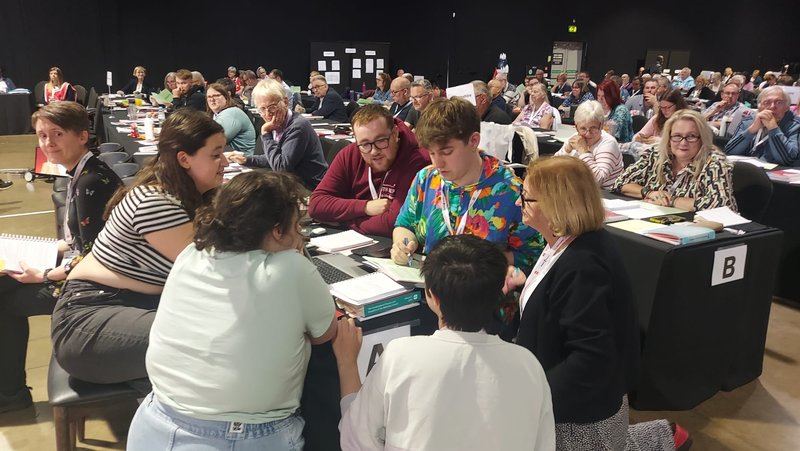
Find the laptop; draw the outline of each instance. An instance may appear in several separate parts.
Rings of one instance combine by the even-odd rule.
[[[311,257],[306,248],[304,253],[316,266],[324,281],[329,285],[341,281],[368,274],[369,272],[361,267],[362,263],[348,256],[338,253],[322,255]]]

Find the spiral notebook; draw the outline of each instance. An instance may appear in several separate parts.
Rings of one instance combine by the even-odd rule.
[[[18,262],[23,261],[30,267],[41,269],[52,268],[56,266],[58,257],[58,247],[57,240],[49,238],[18,235],[0,234],[0,271],[9,272],[23,272]]]

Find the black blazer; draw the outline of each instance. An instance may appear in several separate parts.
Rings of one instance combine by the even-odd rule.
[[[137,78],[131,78],[127,84],[120,90],[127,94],[132,94],[136,88],[137,84]],[[153,88],[149,86],[145,79],[142,85],[142,94],[149,95],[153,92]]]
[[[604,230],[584,233],[574,240],[544,277],[526,303],[518,331],[517,344],[526,347],[534,353],[545,371],[551,390],[555,423],[581,423],[594,422],[611,417],[620,409],[622,399],[635,380],[639,356],[639,331],[630,284],[622,259],[614,245],[612,237]]]
[[[321,116],[330,120],[342,123],[347,123],[349,121],[343,101],[342,97],[333,89],[329,87],[327,94],[324,97],[322,103],[322,107],[320,108],[319,98],[316,98],[315,104],[310,113],[316,116]]]

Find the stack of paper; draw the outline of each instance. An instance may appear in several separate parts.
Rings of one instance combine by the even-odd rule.
[[[409,291],[408,289],[399,284],[383,273],[377,272],[335,283],[330,285],[330,291],[332,295],[352,305],[361,306],[385,299]]]
[[[766,162],[754,157],[747,156],[733,155],[728,155],[727,159],[734,162],[743,162],[749,164],[769,170],[773,169],[779,165],[771,163]]]
[[[322,252],[330,253],[339,252],[366,246],[375,243],[376,241],[353,230],[347,231],[325,236],[311,238],[309,245],[316,246]]]
[[[778,170],[767,172],[767,174],[771,180],[781,181],[791,183],[793,184],[800,183],[800,169],[787,169],[783,170]]]
[[[723,224],[724,227],[728,227],[748,223],[751,221],[732,211],[728,206],[700,211],[694,214],[706,220]]]

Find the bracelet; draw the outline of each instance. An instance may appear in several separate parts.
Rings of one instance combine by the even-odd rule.
[[[642,187],[641,191],[641,195],[643,200],[646,199],[647,194],[648,194],[653,190],[651,190],[646,187]]]
[[[49,273],[51,272],[53,268],[48,268],[43,271],[43,276],[42,274],[43,279],[43,283],[49,283],[53,282],[48,278]]]

